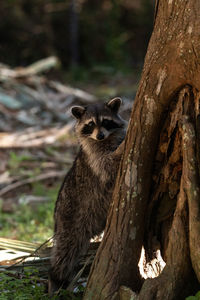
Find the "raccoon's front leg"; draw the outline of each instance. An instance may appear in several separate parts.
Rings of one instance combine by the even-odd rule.
[[[86,253],[89,247],[90,237],[86,234],[86,230],[81,230],[74,233],[74,224],[70,224],[71,228],[55,234],[55,244],[53,248],[52,258],[51,263],[52,267],[49,273],[49,294],[52,295],[60,288],[66,288],[72,279],[75,274],[75,268],[79,262],[79,258]]]
[[[125,145],[125,141],[122,141],[122,142],[118,147],[113,153],[114,157],[118,157],[120,160],[122,155],[123,154]]]

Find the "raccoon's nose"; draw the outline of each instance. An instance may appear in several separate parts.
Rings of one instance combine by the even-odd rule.
[[[99,132],[96,137],[98,141],[99,140],[103,140],[104,138],[104,134],[101,132]]]

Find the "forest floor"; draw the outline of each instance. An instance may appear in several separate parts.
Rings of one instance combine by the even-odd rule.
[[[43,299],[46,291],[47,277],[47,272],[42,275],[37,273],[37,268],[32,269],[32,265],[23,269],[5,268],[19,261],[19,256],[28,255],[53,236],[53,216],[54,206],[59,188],[76,155],[78,148],[78,143],[73,131],[74,121],[70,114],[70,106],[87,104],[97,101],[106,101],[115,96],[119,96],[123,98],[122,116],[128,120],[136,91],[138,74],[126,75],[120,72],[114,75],[99,76],[93,83],[89,79],[76,81],[75,76],[68,76],[67,85],[51,79],[51,73],[44,76],[38,74],[38,70],[34,73],[35,67],[12,70],[1,64],[0,69],[0,167],[0,250],[0,286],[0,299]],[[79,299],[78,296],[70,295],[68,299]],[[24,242],[17,242],[13,245],[10,239]],[[15,298],[13,298],[13,289],[15,293]]]

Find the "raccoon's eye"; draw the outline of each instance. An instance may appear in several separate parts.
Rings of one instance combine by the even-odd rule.
[[[91,122],[90,122],[83,127],[82,131],[81,131],[83,135],[88,135],[92,134],[93,130],[94,130],[95,124],[92,120]]]
[[[87,125],[90,127],[94,125],[94,122],[92,121],[90,121]]]
[[[102,124],[102,125],[106,130],[110,130],[115,129],[120,127],[121,126],[112,120],[107,119],[103,119]]]

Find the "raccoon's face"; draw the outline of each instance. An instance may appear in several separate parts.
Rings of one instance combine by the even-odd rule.
[[[77,119],[76,131],[79,137],[92,139],[98,141],[103,141],[116,132],[124,128],[124,122],[117,113],[121,104],[121,98],[114,98],[107,103],[101,104],[92,104],[85,107],[79,106],[72,107],[72,112],[73,116]]]

